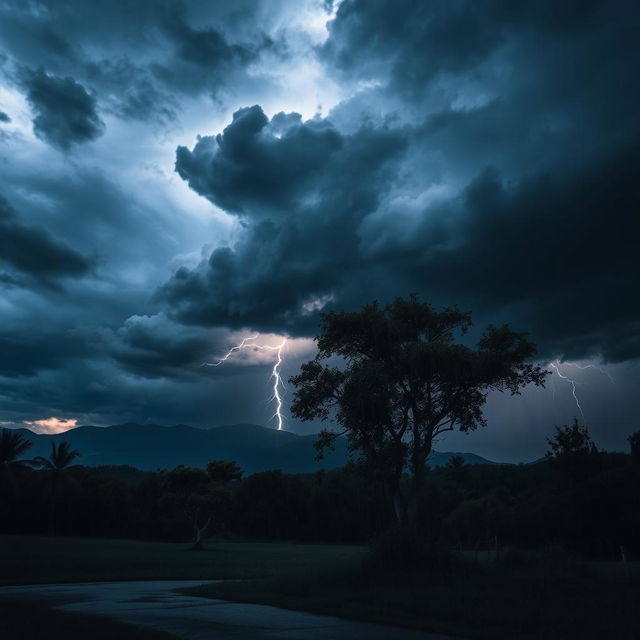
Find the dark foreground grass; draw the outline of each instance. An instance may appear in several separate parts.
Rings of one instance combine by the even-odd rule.
[[[640,638],[640,582],[636,566],[634,575],[627,574],[621,566],[589,566],[585,564],[541,559],[525,567],[515,568],[503,564],[459,565],[450,579],[431,581],[420,575],[389,574],[384,578],[373,576],[352,558],[342,568],[300,572],[280,577],[206,586],[188,590],[197,595],[247,602],[253,602],[415,628],[465,637],[492,640],[563,640],[569,638],[634,640]]]
[[[89,615],[56,611],[32,602],[12,601],[2,599],[0,603],[0,637],[4,640],[53,640],[58,638],[68,640],[145,640],[177,640],[175,636],[166,633],[117,622],[106,618]]]
[[[8,585],[103,581],[158,579],[232,579],[263,578],[298,571],[314,571],[321,567],[336,567],[361,557],[363,552],[361,547],[347,546],[257,543],[232,543],[228,542],[209,544],[204,551],[193,551],[188,544],[135,541],[59,538],[24,536],[0,536],[0,584]]]
[[[634,565],[628,573],[621,564],[571,562],[561,556],[515,555],[512,562],[455,562],[451,578],[434,580],[427,575],[373,571],[364,564],[365,551],[362,547],[342,546],[256,543],[212,543],[202,552],[191,551],[189,545],[134,541],[23,537],[0,536],[0,583],[7,585],[91,581],[153,579],[228,579],[236,581],[205,586],[189,591],[209,597],[264,604],[423,629],[484,640],[557,640],[570,638],[631,640],[640,639],[640,566]],[[0,627],[0,637],[40,637],[34,634],[21,636],[3,634]],[[113,633],[110,637],[126,638],[130,636]]]

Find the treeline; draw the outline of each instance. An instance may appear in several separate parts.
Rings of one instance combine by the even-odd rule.
[[[145,472],[129,467],[87,467],[67,465],[59,469],[40,460],[39,468],[14,462],[3,464],[0,488],[0,533],[54,534],[72,536],[156,539],[175,541],[192,540],[198,547],[205,536],[216,535],[231,538],[341,543],[366,543],[394,523],[392,499],[385,484],[355,463],[334,471],[305,475],[289,475],[273,470],[244,477],[233,462],[212,461],[205,470],[181,466],[169,471]],[[632,454],[598,452],[584,428],[576,424],[558,430],[546,459],[529,465],[465,465],[461,458],[454,458],[446,467],[430,470],[418,500],[408,506],[412,524],[424,539],[451,548],[506,547],[536,548],[558,547],[594,558],[619,558],[622,547],[631,558],[640,554],[640,474],[639,437],[632,444]]]
[[[90,467],[79,466],[68,469],[58,490],[54,529],[56,534],[67,536],[157,539],[171,541],[195,540],[198,528],[206,527],[205,534],[227,537],[345,543],[358,543],[368,539],[388,526],[391,520],[384,487],[371,483],[349,468],[309,475],[291,475],[276,471],[267,471],[227,482],[212,480],[204,470],[184,466],[168,471],[144,472],[131,467]],[[11,481],[5,484],[0,515],[0,533],[46,534],[52,530],[49,520],[51,494],[50,479],[47,472],[21,467],[13,470]]]

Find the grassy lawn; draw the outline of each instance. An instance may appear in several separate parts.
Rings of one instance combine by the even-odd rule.
[[[300,571],[314,571],[321,567],[335,567],[357,560],[363,553],[362,547],[346,546],[256,543],[210,543],[204,551],[193,551],[188,544],[136,541],[59,538],[24,536],[0,536],[0,585],[12,585],[46,583],[157,579],[234,579],[263,578]]]
[[[0,600],[0,638],[8,640],[51,640],[56,638],[75,639],[112,640],[116,638],[120,640],[176,640],[175,636],[169,634],[132,625],[124,624],[103,617],[97,618],[90,615],[55,611],[31,602]]]
[[[434,580],[425,575],[387,574],[383,577],[371,573],[362,562],[366,552],[362,547],[348,546],[211,542],[203,552],[191,551],[189,545],[134,541],[0,536],[0,583],[13,584],[149,579],[234,579],[239,581],[208,585],[189,591],[208,597],[259,603],[416,628],[486,640],[543,640],[613,638],[624,640],[640,639],[640,565],[635,563],[628,574],[619,563],[579,563],[551,557],[535,556],[519,563],[481,561],[478,565],[469,562],[455,564],[451,578]],[[34,624],[51,619],[51,624],[67,624],[73,617],[46,611],[28,622]],[[7,620],[19,624],[20,613],[8,615]],[[0,637],[21,637],[3,633],[0,627]],[[109,637],[130,637],[116,632]],[[39,638],[36,632],[22,637]],[[132,637],[146,639],[142,632]]]
[[[396,575],[383,578],[370,576],[352,560],[340,569],[322,569],[243,582],[211,585],[187,590],[196,595],[247,602],[253,602],[415,628],[465,637],[492,640],[563,640],[568,638],[633,640],[640,637],[640,567],[636,564],[630,577],[621,566],[602,563],[596,567],[573,563],[569,566],[546,565],[511,568],[502,564],[459,567],[450,579],[432,582],[421,576]]]

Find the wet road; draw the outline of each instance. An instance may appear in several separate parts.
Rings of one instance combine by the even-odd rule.
[[[453,640],[451,637],[288,610],[262,605],[238,603],[190,596],[179,593],[178,589],[203,584],[203,581],[139,581],[135,582],[90,583],[58,585],[40,585],[0,588],[0,597],[35,599],[65,611],[104,615],[124,622],[165,631],[187,640],[351,640],[355,639],[378,640]]]

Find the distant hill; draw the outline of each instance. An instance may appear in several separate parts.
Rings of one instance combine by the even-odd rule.
[[[48,455],[52,441],[67,441],[82,454],[77,463],[89,466],[112,465],[127,465],[144,470],[172,468],[179,464],[203,467],[208,462],[215,459],[234,460],[248,474],[271,469],[279,469],[288,473],[309,473],[323,469],[328,470],[344,465],[348,460],[346,442],[342,437],[336,442],[336,451],[327,453],[323,460],[316,461],[313,446],[316,435],[304,436],[251,424],[239,424],[200,429],[184,425],[168,426],[145,424],[126,423],[109,427],[83,426],[58,435],[39,435],[25,429],[20,430],[24,437],[34,443],[28,456]],[[454,455],[461,455],[468,464],[494,464],[483,458],[471,453],[434,452],[428,462],[433,466],[444,466]]]

